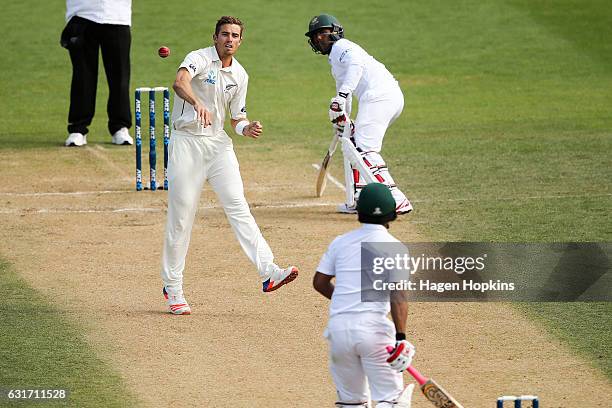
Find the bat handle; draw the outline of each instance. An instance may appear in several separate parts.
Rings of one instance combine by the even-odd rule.
[[[427,382],[427,378],[420,374],[416,368],[409,366],[407,369],[408,372],[414,377],[418,384],[422,386],[424,384]]]
[[[411,375],[417,381],[419,385],[423,385],[427,382],[427,378],[420,374],[420,372],[415,368],[411,366],[410,365],[407,369],[407,370]],[[392,346],[386,346],[387,353],[391,353],[394,349]]]

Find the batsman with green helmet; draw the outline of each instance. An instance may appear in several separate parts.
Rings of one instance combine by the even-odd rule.
[[[356,209],[361,227],[335,238],[321,259],[313,280],[313,287],[322,295],[331,300],[328,325],[324,333],[330,348],[330,369],[338,395],[337,407],[369,406],[370,399],[377,401],[376,408],[410,408],[413,385],[404,388],[402,373],[410,364],[416,350],[406,339],[407,304],[405,300],[392,297],[390,302],[363,302],[361,296],[361,253],[362,243],[400,243],[388,232],[389,224],[397,218],[395,199],[387,186],[380,183],[371,183],[363,188]],[[391,358],[384,349],[391,344],[396,344]],[[393,323],[386,316],[390,311]]]
[[[404,105],[404,97],[397,81],[384,65],[376,60],[357,44],[344,38],[344,28],[335,17],[327,14],[322,14],[312,18],[306,33],[310,45],[315,53],[327,55],[336,84],[336,94],[331,100],[329,116],[338,136],[342,137],[345,126],[350,115],[352,95],[356,96],[358,103],[358,113],[354,123],[353,142],[370,175],[366,177],[345,159],[346,202],[338,207],[338,211],[344,213],[355,213],[360,193],[368,179],[375,179],[379,182],[388,186],[394,198],[397,214],[407,214],[413,209],[412,204],[406,196],[396,185],[388,170],[387,166],[380,153],[387,128],[400,116]]]

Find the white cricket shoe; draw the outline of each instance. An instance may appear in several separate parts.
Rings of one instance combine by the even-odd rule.
[[[406,198],[401,203],[397,205],[396,210],[397,215],[401,215],[410,213],[413,209],[413,207],[410,201]]]
[[[176,315],[187,315],[191,314],[191,310],[183,294],[182,290],[178,291],[171,290],[167,290],[166,287],[163,287],[163,294],[167,302],[169,312]]]
[[[70,133],[68,137],[65,142],[65,146],[75,146],[79,147],[87,144],[87,140],[86,138],[87,136],[80,133]]]
[[[118,145],[133,145],[133,140],[131,136],[130,136],[127,128],[123,127],[112,135],[112,143]]]
[[[299,271],[297,267],[293,266],[283,269],[274,264],[271,265],[272,272],[269,278],[263,282],[263,292],[269,292],[274,291],[284,285],[292,281],[297,278]]]
[[[344,203],[337,206],[337,211],[338,213],[351,214],[357,214],[356,206],[349,206],[348,204]]]

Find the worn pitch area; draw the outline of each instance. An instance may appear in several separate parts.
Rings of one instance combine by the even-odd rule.
[[[298,279],[275,293],[263,295],[256,271],[243,254],[209,187],[205,187],[192,237],[185,276],[185,291],[194,313],[190,316],[172,316],[166,313],[159,274],[165,216],[166,192],[134,192],[132,172],[133,148],[96,145],[78,149],[0,151],[0,160],[8,166],[0,190],[0,212],[4,221],[0,237],[4,245],[1,253],[34,288],[40,291],[82,328],[99,355],[117,370],[145,406],[212,406],[321,407],[334,405],[335,393],[327,367],[327,346],[321,334],[326,324],[327,302],[311,288],[311,280],[321,254],[336,235],[358,226],[353,216],[334,214],[334,204],[342,201],[343,193],[330,182],[323,199],[313,198],[316,173],[310,163],[320,160],[307,154],[268,152],[250,144],[237,147],[247,198],[254,214],[280,265],[293,263],[301,267]],[[606,378],[509,305],[497,303],[423,303],[410,305],[409,335],[417,348],[415,364],[422,372],[433,377],[467,407],[490,407],[498,395],[536,393],[546,407],[605,407],[612,388]],[[421,214],[417,212],[392,224],[391,232],[404,241],[428,239],[419,233],[419,224],[427,221],[427,214]],[[413,407],[431,407],[421,394],[415,391]],[[576,376],[588,378],[589,392],[576,388]],[[332,169],[339,174],[339,159],[335,158]],[[271,178],[269,161],[274,158],[274,174]]]

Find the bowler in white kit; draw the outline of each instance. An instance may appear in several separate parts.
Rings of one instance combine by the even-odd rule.
[[[407,214],[414,208],[406,196],[395,184],[380,153],[387,128],[400,116],[404,105],[404,97],[397,81],[384,65],[376,60],[357,44],[344,38],[344,28],[334,16],[322,14],[312,18],[306,35],[314,52],[327,55],[336,84],[336,95],[332,98],[329,110],[329,117],[339,137],[343,135],[344,127],[351,112],[351,102],[353,94],[358,99],[358,113],[354,123],[354,133],[351,138],[372,177],[365,177],[345,160],[345,178],[347,197],[346,202],[338,207],[338,211],[344,213],[356,213],[355,206],[367,178],[373,178],[389,187],[396,203],[397,214]]]
[[[237,159],[233,149],[232,140],[224,130],[225,115],[229,112],[232,127],[239,136],[257,138],[262,134],[263,126],[257,121],[248,121],[246,111],[246,97],[249,76],[234,56],[242,42],[243,23],[235,17],[225,16],[218,20],[213,37],[214,46],[197,50],[188,54],[180,66],[173,87],[176,92],[172,115],[173,127],[169,145],[168,182],[168,212],[163,250],[161,275],[163,282],[163,292],[170,312],[174,314],[190,314],[191,310],[183,294],[183,274],[192,228],[204,182],[208,181],[216,194],[243,250],[258,270],[264,292],[273,291],[297,278],[298,270],[294,265],[282,269],[274,263],[274,256],[254,219],[244,196],[244,190]]]

